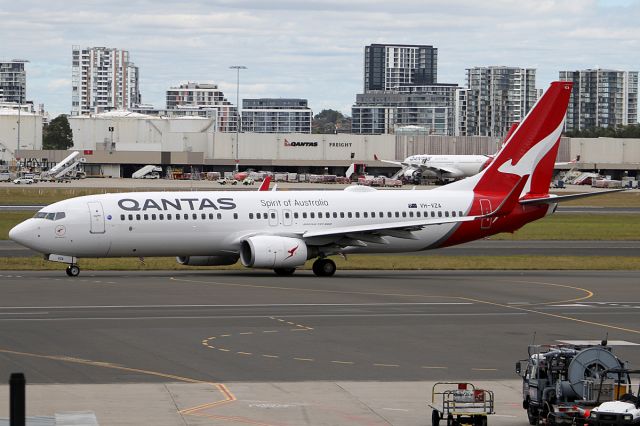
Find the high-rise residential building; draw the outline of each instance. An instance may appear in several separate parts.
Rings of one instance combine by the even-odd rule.
[[[560,80],[573,82],[573,88],[569,103],[565,125],[565,131],[587,130],[599,127],[614,127],[622,125],[636,124],[638,120],[638,71],[623,71],[600,69],[589,69],[574,71],[559,71]]]
[[[373,44],[365,47],[364,70],[364,93],[356,95],[356,102],[352,109],[352,133],[361,134],[376,134],[393,133],[399,128],[407,126],[420,126],[426,133],[441,135],[453,135],[455,131],[456,84],[437,84],[437,49],[430,45]]]
[[[129,110],[141,103],[141,95],[139,89],[139,70],[130,59],[128,51],[115,48],[97,47],[80,48],[80,46],[72,46],[72,115],[78,115],[103,112],[120,109]]]
[[[306,99],[288,98],[261,98],[257,99],[243,99],[241,115],[242,131],[246,132],[267,133],[311,133],[313,114]]]
[[[414,85],[432,85],[437,83],[437,49],[429,45],[376,44],[365,46],[364,71],[364,92],[375,91],[385,91],[396,90],[400,87]]]
[[[24,104],[26,100],[26,73],[25,66],[26,60],[15,59],[7,61],[0,60],[0,102]]]
[[[429,134],[454,136],[456,127],[456,120],[455,109],[458,86],[454,84],[438,84],[434,85],[414,86],[405,86],[393,91],[373,91],[356,95],[356,102],[352,109],[352,133],[359,134],[381,134],[394,133],[399,128],[407,126],[420,126]]]
[[[488,67],[476,67],[467,69],[467,89],[458,93],[457,101],[459,105],[457,109],[461,115],[457,118],[458,122],[458,134],[464,136],[479,136],[504,137],[513,123],[521,121],[536,102],[537,96],[535,85],[535,78],[536,70],[531,68],[525,68],[498,66],[490,66]]]
[[[217,130],[223,132],[236,132],[238,114],[236,106],[226,99],[223,92],[215,84],[190,82],[179,86],[169,88],[166,93],[166,114],[170,116],[196,116],[211,117],[216,116],[218,125]]]

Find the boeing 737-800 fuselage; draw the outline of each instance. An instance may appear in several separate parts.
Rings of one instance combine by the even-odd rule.
[[[418,251],[459,244],[503,232],[513,231],[554,211],[556,202],[595,194],[594,193],[553,197],[548,191],[571,88],[571,83],[555,82],[513,133],[488,167],[475,176],[429,191],[380,191],[364,187],[350,187],[342,191],[317,191],[283,192],[268,191],[162,192],[91,195],[54,203],[10,231],[10,239],[46,255],[49,260],[68,263],[67,274],[78,275],[77,259],[89,257],[124,257],[175,256],[184,265],[222,265],[236,263],[239,259],[246,267],[274,269],[278,274],[289,275],[309,259],[315,259],[313,270],[319,276],[332,276],[337,266],[328,256],[351,253],[385,253]]]

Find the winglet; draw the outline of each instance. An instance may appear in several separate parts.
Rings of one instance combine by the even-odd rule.
[[[509,214],[519,203],[519,199],[523,189],[527,182],[529,175],[524,175],[517,181],[515,185],[509,193],[504,199],[498,207],[492,212],[481,217],[488,217],[503,216]]]
[[[258,191],[268,191],[271,180],[271,176],[267,175],[264,179],[259,188],[258,187]]]

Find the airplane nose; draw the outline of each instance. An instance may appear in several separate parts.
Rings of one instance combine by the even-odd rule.
[[[29,239],[29,229],[28,231],[29,226],[24,222],[23,222],[13,227],[9,232],[9,238],[13,241],[24,246],[26,246]]]

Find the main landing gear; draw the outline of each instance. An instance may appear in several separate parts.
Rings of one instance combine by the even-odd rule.
[[[336,265],[334,261],[330,259],[326,258],[318,258],[313,264],[312,269],[315,275],[321,277],[329,277],[334,275],[336,271]]]
[[[78,276],[80,272],[80,268],[77,265],[73,264],[72,265],[68,265],[66,269],[66,274],[70,277],[76,277]]]

